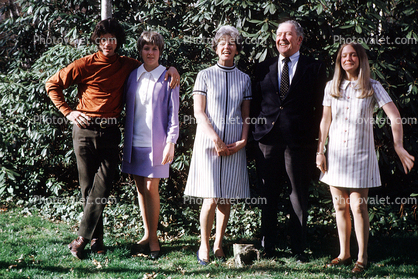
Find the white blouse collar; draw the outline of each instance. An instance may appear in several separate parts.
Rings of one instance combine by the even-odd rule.
[[[357,80],[355,81],[351,81],[344,79],[343,79],[341,83],[340,88],[343,88],[341,89],[346,90],[349,85],[352,84],[354,88],[355,88],[355,87],[357,84]]]
[[[144,68],[144,64],[143,64],[138,68],[137,73],[137,81],[139,81],[139,80],[144,73],[150,73],[154,80],[158,80],[162,74],[165,70],[166,69],[164,66],[160,65],[153,70],[149,72]]]

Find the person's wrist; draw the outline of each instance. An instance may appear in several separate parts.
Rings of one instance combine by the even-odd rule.
[[[316,156],[317,155],[324,155],[325,151],[325,147],[321,148],[317,148]]]
[[[213,137],[212,140],[215,144],[219,144],[221,141],[222,140],[218,137]]]
[[[403,144],[401,143],[395,143],[394,146],[395,149],[402,148],[403,148]]]
[[[172,66],[175,70],[176,69],[175,65],[170,65],[166,66],[166,68],[167,72]]]

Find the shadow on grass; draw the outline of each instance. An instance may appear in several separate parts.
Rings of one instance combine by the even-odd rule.
[[[107,255],[98,255],[90,253],[90,249],[86,248],[86,256],[85,260],[80,261],[72,257],[66,245],[74,239],[73,233],[64,232],[66,226],[60,225],[49,230],[53,232],[61,230],[62,234],[45,234],[39,229],[35,235],[31,232],[21,235],[19,231],[13,229],[12,235],[0,234],[3,240],[3,257],[0,261],[0,276],[7,274],[14,278],[25,278],[40,274],[56,277],[71,275],[75,278],[89,278],[97,274],[106,278],[118,277],[125,278],[138,278],[138,274],[145,273],[154,273],[181,278],[177,276],[204,277],[209,273],[215,277],[232,276],[242,276],[247,278],[257,273],[283,278],[284,274],[292,274],[303,277],[307,274],[318,274],[333,278],[352,278],[350,271],[353,266],[333,269],[327,269],[323,266],[333,256],[337,256],[339,248],[338,237],[335,230],[329,227],[320,227],[312,228],[309,237],[310,249],[312,253],[310,262],[306,264],[298,264],[287,247],[288,239],[285,232],[281,232],[279,241],[281,246],[277,250],[277,256],[275,260],[262,259],[249,266],[242,268],[233,268],[233,243],[240,243],[253,244],[260,249],[260,240],[256,238],[227,237],[224,242],[224,250],[232,266],[212,264],[204,268],[198,265],[195,254],[200,244],[199,236],[187,236],[169,241],[161,242],[163,256],[158,261],[153,261],[144,257],[132,258],[129,251],[133,242],[128,239],[115,239],[110,235],[105,236],[105,242],[107,251]],[[369,248],[369,259],[372,264],[363,277],[379,276],[416,277],[418,273],[417,260],[418,243],[415,236],[405,234],[401,236],[381,237],[370,237]],[[357,243],[353,232],[351,239],[351,251],[354,259],[357,254]],[[24,227],[25,223],[19,224],[20,219],[16,218],[16,229],[20,226]],[[25,241],[19,245],[13,245],[17,239]],[[96,261],[101,263],[103,267],[97,269]],[[44,220],[35,225],[43,226]],[[23,257],[22,261],[17,261],[18,257]],[[14,255],[9,254],[12,250]]]
[[[418,265],[418,242],[416,236],[377,236],[379,237],[370,236],[368,252],[370,263],[383,262],[389,262],[393,265],[400,265],[404,264],[411,265]],[[336,230],[318,227],[310,232],[315,232],[315,235],[310,235],[309,238],[310,249],[312,253],[310,256],[311,260],[323,259],[325,258],[330,260],[338,255],[339,251],[339,242]],[[175,239],[170,241],[160,242],[163,255],[174,253],[184,253],[193,255],[199,249],[200,241],[198,236],[184,236],[186,237]],[[261,249],[260,243],[260,239],[256,238],[247,239],[239,237],[233,238],[230,237],[224,240],[224,252],[228,258],[233,257],[233,243],[239,243],[254,244],[257,249]],[[131,258],[130,252],[133,242],[121,242],[116,246],[105,246],[109,253],[115,253],[119,250],[124,258]],[[284,235],[280,235],[281,239],[281,244],[277,252],[277,258],[292,258],[293,256],[285,245],[286,239]],[[353,259],[357,258],[358,249],[354,229],[350,239],[350,248]],[[65,244],[69,243],[74,239],[66,237],[64,241],[57,239],[47,241],[54,244]],[[89,255],[89,249],[87,249],[87,255]]]
[[[403,236],[386,236],[377,238],[371,237],[369,241],[369,256],[371,260],[377,262],[386,262],[386,261],[392,265],[400,265],[404,264],[411,265],[418,265],[418,238],[415,236],[410,236],[407,235]]]

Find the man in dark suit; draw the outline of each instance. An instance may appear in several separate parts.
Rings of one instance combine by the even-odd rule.
[[[280,24],[277,31],[276,46],[280,53],[279,57],[272,58],[257,65],[254,85],[252,115],[258,119],[257,123],[254,128],[253,135],[257,143],[257,171],[260,181],[261,193],[267,200],[267,204],[263,205],[262,212],[262,228],[264,250],[267,257],[274,256],[277,234],[277,210],[279,195],[284,184],[282,177],[287,174],[291,187],[290,234],[292,251],[299,261],[303,262],[307,261],[304,251],[307,245],[307,227],[308,190],[315,164],[316,141],[322,110],[322,102],[324,89],[326,81],[326,72],[323,64],[313,59],[300,54],[299,50],[303,40],[303,30],[298,22],[291,20]]]

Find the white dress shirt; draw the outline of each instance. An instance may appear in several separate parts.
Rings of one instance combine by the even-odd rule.
[[[289,86],[291,85],[297,66],[300,54],[299,50],[298,52],[297,52],[288,58],[290,58],[290,62],[288,63],[289,69]],[[280,54],[279,56],[278,71],[278,84],[280,89],[281,78],[281,74],[283,69],[284,63],[283,59],[285,59],[286,58]]]

